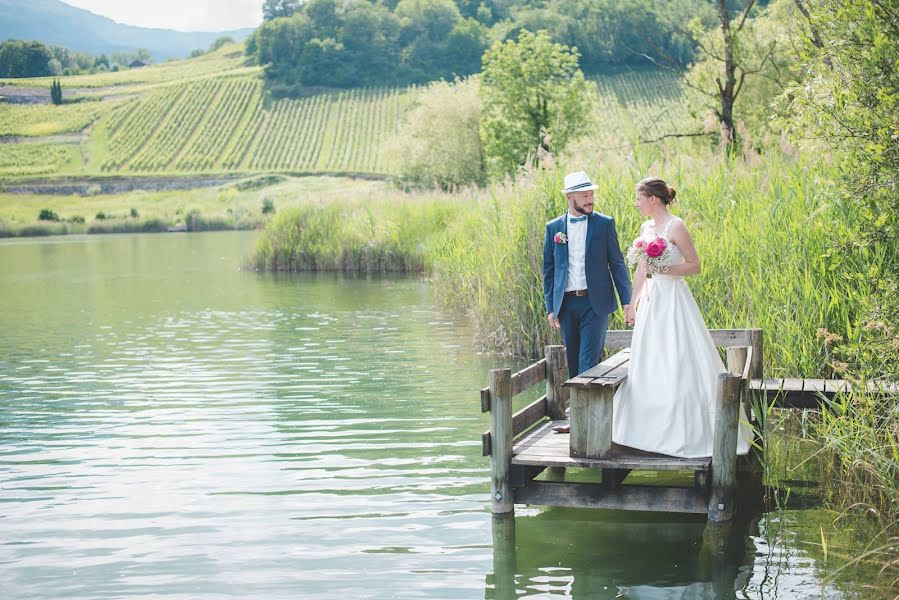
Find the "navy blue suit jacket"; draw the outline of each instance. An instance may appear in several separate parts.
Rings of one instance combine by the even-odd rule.
[[[611,217],[593,212],[588,216],[586,242],[585,267],[588,295],[595,313],[599,315],[615,312],[618,308],[615,291],[622,305],[631,303],[631,284],[629,272],[620,248],[614,222]],[[567,213],[547,223],[544,244],[544,294],[547,313],[553,313],[558,317],[563,298],[568,275],[568,245],[555,243],[554,236],[560,232],[567,234]]]

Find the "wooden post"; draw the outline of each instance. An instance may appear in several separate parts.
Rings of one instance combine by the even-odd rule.
[[[570,455],[577,458],[606,459],[611,457],[612,433],[612,419],[614,386],[601,384],[574,388],[574,394],[571,400]]]
[[[727,368],[729,373],[737,375],[742,375],[748,355],[748,348],[744,346],[732,346],[726,348]]]
[[[749,329],[750,343],[753,349],[749,373],[749,379],[759,379],[763,378],[763,352],[762,329]]]
[[[568,374],[565,346],[557,345],[545,346],[546,368],[546,386],[547,414],[551,420],[565,420],[569,396],[569,390],[563,386]],[[565,467],[548,467],[545,472],[545,479],[551,481],[565,481]]]
[[[724,373],[719,375],[713,449],[711,487],[708,508],[708,520],[715,522],[731,521],[734,513],[736,462],[736,452],[738,428],[740,393],[743,381],[739,376]]]
[[[493,547],[493,572],[494,596],[497,600],[504,599],[517,599],[516,585],[517,555],[515,533],[515,519],[509,514],[502,515],[494,515],[492,521]]]
[[[494,514],[514,513],[514,501],[509,478],[512,455],[512,402],[511,369],[491,369],[489,379],[491,418],[491,509]]]
[[[562,386],[567,378],[567,360],[564,346],[557,345],[545,346],[546,368],[546,386],[547,414],[551,420],[561,420],[565,418],[568,399],[568,390]]]

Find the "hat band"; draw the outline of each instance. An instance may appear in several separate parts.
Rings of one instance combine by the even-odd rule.
[[[588,181],[586,182],[580,183],[575,185],[568,188],[567,187],[567,191],[574,191],[581,188],[586,187],[593,186],[592,182]]]

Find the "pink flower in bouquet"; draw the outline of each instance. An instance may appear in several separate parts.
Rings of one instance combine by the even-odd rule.
[[[642,250],[646,247],[646,243],[643,239],[639,238],[634,241],[633,246],[633,247],[637,249]]]
[[[656,239],[646,245],[645,249],[646,255],[652,258],[656,258],[662,255],[667,247],[667,243],[662,237],[657,237]]]

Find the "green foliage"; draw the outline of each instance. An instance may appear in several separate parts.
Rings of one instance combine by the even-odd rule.
[[[523,28],[533,32],[546,29],[554,41],[577,48],[580,53],[580,67],[585,73],[594,74],[624,67],[645,67],[659,63],[679,67],[690,63],[693,58],[695,44],[677,33],[688,19],[695,18],[708,26],[714,24],[714,10],[709,2],[692,0],[668,1],[661,3],[653,3],[642,0],[553,0],[543,3],[524,3],[512,10],[510,19],[495,26],[496,31],[505,30],[513,34]]]
[[[38,219],[41,221],[59,221],[59,216],[53,211],[49,209],[42,209],[39,213]]]
[[[276,211],[276,207],[275,209],[274,201],[270,198],[263,198],[261,212],[263,215],[274,214]]]
[[[53,74],[49,64],[53,57],[49,47],[37,41],[8,40],[0,44],[0,77],[9,77],[14,78],[47,76]]]
[[[476,78],[452,82],[433,82],[417,96],[416,103],[406,114],[397,134],[386,143],[382,151],[387,154],[387,160],[394,165],[391,170],[397,173],[396,181],[402,187],[434,188],[451,190],[470,185],[484,185],[485,179],[483,151],[479,131],[481,105]]]
[[[302,2],[301,0],[264,0],[262,9],[263,11],[263,19],[267,21],[277,18],[283,17],[287,17],[298,11]]]
[[[797,33],[802,27],[793,0],[773,0],[768,6],[747,20],[743,29],[733,37],[735,54],[738,64],[737,74],[739,87],[733,110],[735,123],[741,123],[745,128],[743,137],[759,140],[764,137],[778,136],[784,127],[784,121],[788,116],[777,101],[787,88],[799,80],[799,57],[796,51]],[[724,40],[720,27],[709,29],[695,19],[690,26],[701,47],[698,58],[685,75],[685,81],[690,94],[691,111],[700,115],[714,115],[716,120],[721,109],[720,98],[716,95],[717,85],[724,77],[724,66],[722,62]],[[708,131],[718,133],[717,128],[707,127]]]
[[[500,177],[512,173],[535,156],[539,148],[551,152],[559,152],[573,138],[584,131],[585,121],[589,106],[586,82],[577,64],[578,50],[552,42],[546,31],[535,34],[522,30],[519,34],[518,41],[496,42],[483,58],[484,67],[481,83],[481,95],[483,102],[481,129],[488,174],[493,177]]]
[[[107,216],[104,212],[100,211],[95,214],[95,219],[98,220],[104,220],[108,217]]]
[[[392,11],[387,5],[359,0],[343,3],[332,0],[310,0],[291,16],[267,21],[256,31],[248,45],[257,64],[265,66],[268,82],[279,92],[294,94],[309,86],[346,87],[416,83],[474,73],[480,67],[480,58],[487,44],[486,29],[474,20],[464,18],[452,0],[401,0]]]
[[[836,330],[823,331],[824,344],[832,343],[832,364],[839,374],[859,384],[880,379],[895,381],[899,368],[899,254],[896,249],[899,231],[895,200],[899,195],[899,46],[898,4],[893,0],[826,0],[808,5],[803,81],[792,88],[793,108],[798,116],[797,133],[803,137],[813,136],[824,142],[841,167],[839,182],[844,199],[861,221],[859,235],[831,258],[835,266],[843,266],[846,252],[884,253],[888,260],[856,271],[856,279],[872,283],[875,289],[864,300],[862,319],[853,320],[848,335]],[[894,559],[899,549],[896,535],[899,531],[899,424],[894,397],[883,399],[859,391],[837,402],[835,418],[823,418],[817,431],[838,459],[833,477],[843,491],[838,497],[844,507],[860,509],[888,539],[882,550],[883,569],[893,587],[899,584],[899,566]]]
[[[139,213],[137,209],[133,207],[132,207],[129,212],[130,217],[133,218],[137,218],[139,217]]]

